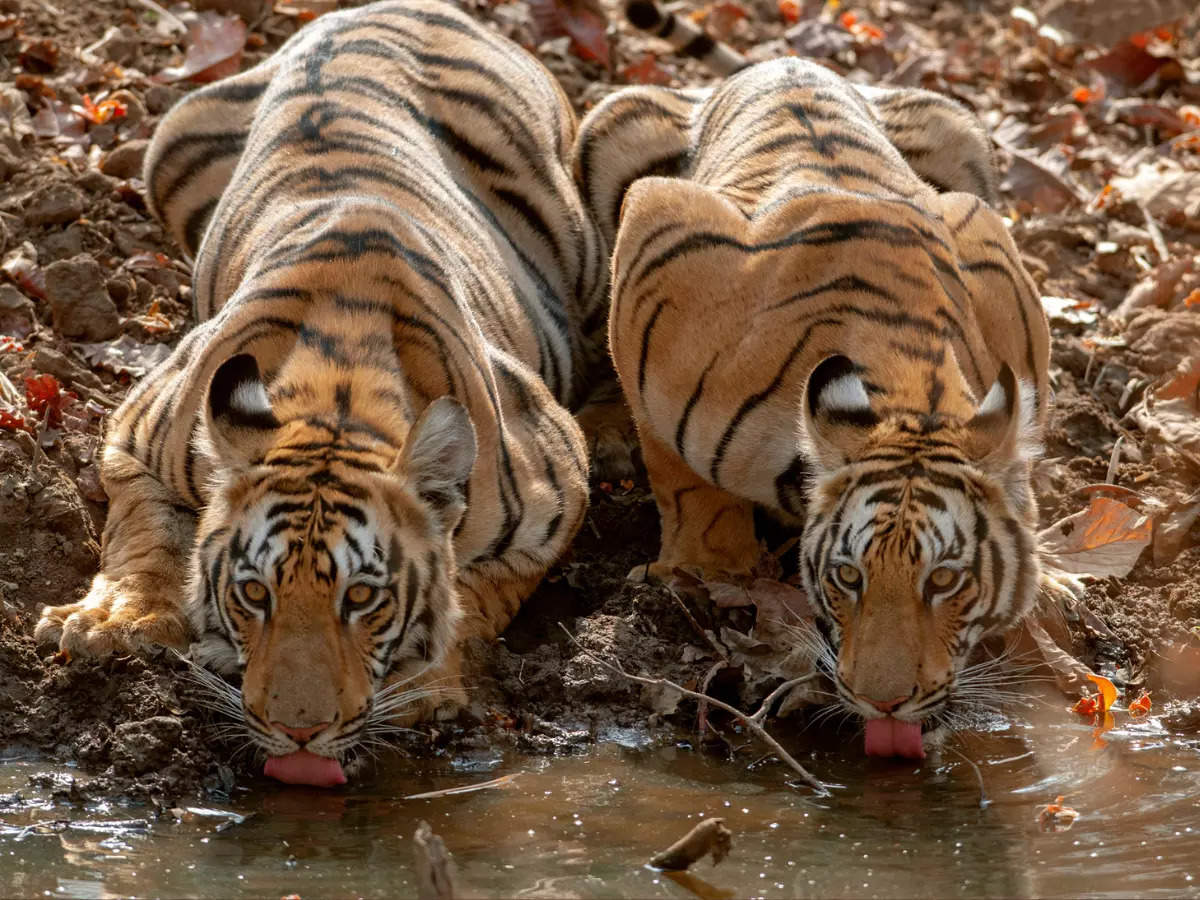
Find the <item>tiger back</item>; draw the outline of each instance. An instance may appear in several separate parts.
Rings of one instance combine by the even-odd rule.
[[[111,500],[99,575],[82,603],[45,609],[37,633],[77,656],[126,652],[154,644],[187,647],[198,662],[243,680],[232,702],[248,735],[268,757],[267,772],[285,780],[334,784],[359,747],[393,728],[395,716],[425,716],[443,701],[463,701],[457,654],[463,639],[496,635],[568,544],[586,508],[587,448],[568,407],[583,391],[588,342],[605,309],[603,244],[573,185],[568,160],[577,121],[555,79],[527,52],[437,0],[395,0],[321,17],[255,69],[190,94],[164,118],[148,152],[145,177],[149,204],[181,246],[194,253],[195,330],[127,398],[109,427],[102,474]]]
[[[922,735],[949,715],[958,674],[982,637],[1010,627],[1031,607],[1038,574],[1029,468],[1047,412],[1049,333],[1038,297],[999,216],[987,205],[996,185],[985,135],[962,107],[926,91],[865,91],[814,63],[788,58],[746,67],[710,90],[634,88],[614,93],[584,118],[576,151],[576,174],[601,226],[614,234],[610,347],[637,429],[663,528],[658,560],[634,572],[665,578],[679,566],[720,578],[751,572],[760,554],[752,517],[757,505],[802,528],[800,566],[841,702],[867,720],[868,753],[922,756]]]

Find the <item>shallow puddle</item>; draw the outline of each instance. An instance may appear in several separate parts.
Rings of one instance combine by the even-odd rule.
[[[137,808],[55,805],[27,783],[30,775],[51,770],[43,763],[15,760],[0,764],[0,828],[0,896],[140,897],[337,896],[413,896],[412,837],[418,821],[427,819],[455,856],[463,890],[481,896],[690,897],[690,889],[643,865],[650,856],[687,832],[701,817],[723,816],[734,833],[733,852],[717,869],[706,860],[692,867],[701,896],[841,897],[980,896],[1200,896],[1200,738],[1168,735],[1152,717],[1107,734],[1108,746],[1093,751],[1090,729],[1066,713],[1061,702],[1047,701],[1019,721],[996,720],[988,731],[963,738],[955,745],[979,766],[991,804],[982,810],[977,779],[969,765],[950,752],[917,765],[870,762],[862,756],[860,736],[814,750],[801,737],[791,742],[814,773],[837,786],[828,798],[787,787],[788,773],[775,762],[748,769],[680,744],[639,748],[634,734],[616,734],[583,757],[533,758],[488,753],[446,760],[385,762],[370,780],[336,791],[289,788],[262,781],[220,808],[191,810],[179,821],[146,821]],[[1044,834],[1036,824],[1038,809],[1061,793],[1080,814],[1070,831]],[[408,795],[486,781],[521,772],[499,787],[431,799],[402,799]]]

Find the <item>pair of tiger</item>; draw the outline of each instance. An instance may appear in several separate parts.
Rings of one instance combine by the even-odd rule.
[[[1048,330],[1033,286],[997,213],[989,143],[973,117],[953,102],[924,91],[862,88],[798,58],[753,65],[708,90],[620,89],[578,123],[559,86],[534,57],[439,0],[392,0],[319,18],[258,67],[189,95],[162,120],[146,159],[147,201],[173,237],[194,259],[195,330],[129,396],[110,424],[101,471],[111,501],[99,573],[83,601],[44,609],[36,634],[74,656],[104,656],[164,644],[223,674],[240,676],[243,723],[279,779],[331,785],[345,779],[340,762],[398,713],[414,719],[464,699],[457,652],[463,639],[498,635],[571,540],[587,509],[588,440],[575,417],[608,340],[664,526],[655,575],[683,566],[710,573],[744,573],[756,563],[755,506],[802,527],[801,572],[833,665],[839,700],[867,720],[867,752],[914,756],[954,693],[955,676],[981,638],[1010,626],[1030,608],[1038,577],[1029,465],[1047,409]],[[683,43],[688,22],[632,0],[630,19]],[[604,422],[603,406],[580,414]]]

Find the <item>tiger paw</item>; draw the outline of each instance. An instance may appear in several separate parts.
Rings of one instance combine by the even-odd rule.
[[[189,626],[178,602],[183,588],[172,580],[149,574],[129,575],[112,582],[103,574],[98,574],[87,596],[78,603],[44,607],[35,631],[37,642],[55,644],[68,655],[97,658],[149,651],[160,645],[183,651],[189,646]]]
[[[635,583],[660,583],[669,584],[674,580],[682,577],[685,581],[689,578],[703,582],[728,582],[735,581],[750,574],[750,570],[732,571],[695,565],[656,561],[636,566],[627,574],[626,580]]]
[[[638,446],[637,432],[627,406],[622,399],[612,401],[588,402],[576,415],[577,422],[583,430],[588,447],[592,480],[611,483],[634,478],[636,474],[634,454]]]

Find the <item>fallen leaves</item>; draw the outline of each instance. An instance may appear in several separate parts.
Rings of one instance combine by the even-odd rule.
[[[1087,508],[1063,518],[1040,533],[1039,538],[1044,560],[1048,565],[1063,572],[1100,577],[1127,575],[1153,536],[1153,524],[1150,517],[1111,497],[1093,496]]]
[[[640,60],[624,68],[621,72],[621,76],[626,82],[639,84],[660,85],[668,85],[671,81],[673,76],[658,64],[657,57],[652,53],[646,52]]]
[[[188,44],[184,59],[181,65],[164,69],[151,79],[161,83],[168,83],[185,79],[201,83],[214,81],[237,73],[240,67],[242,52],[246,42],[247,30],[243,21],[236,15],[220,15],[210,10],[196,14],[188,25]]]
[[[606,15],[590,0],[529,0],[529,10],[540,34],[541,41],[566,35],[571,38],[570,51],[583,59],[608,67],[610,59],[610,49],[607,36],[608,21]]]
[[[1053,803],[1039,807],[1035,819],[1040,830],[1044,832],[1063,832],[1069,830],[1078,818],[1080,814],[1074,809],[1064,805],[1065,796],[1058,795]]]

